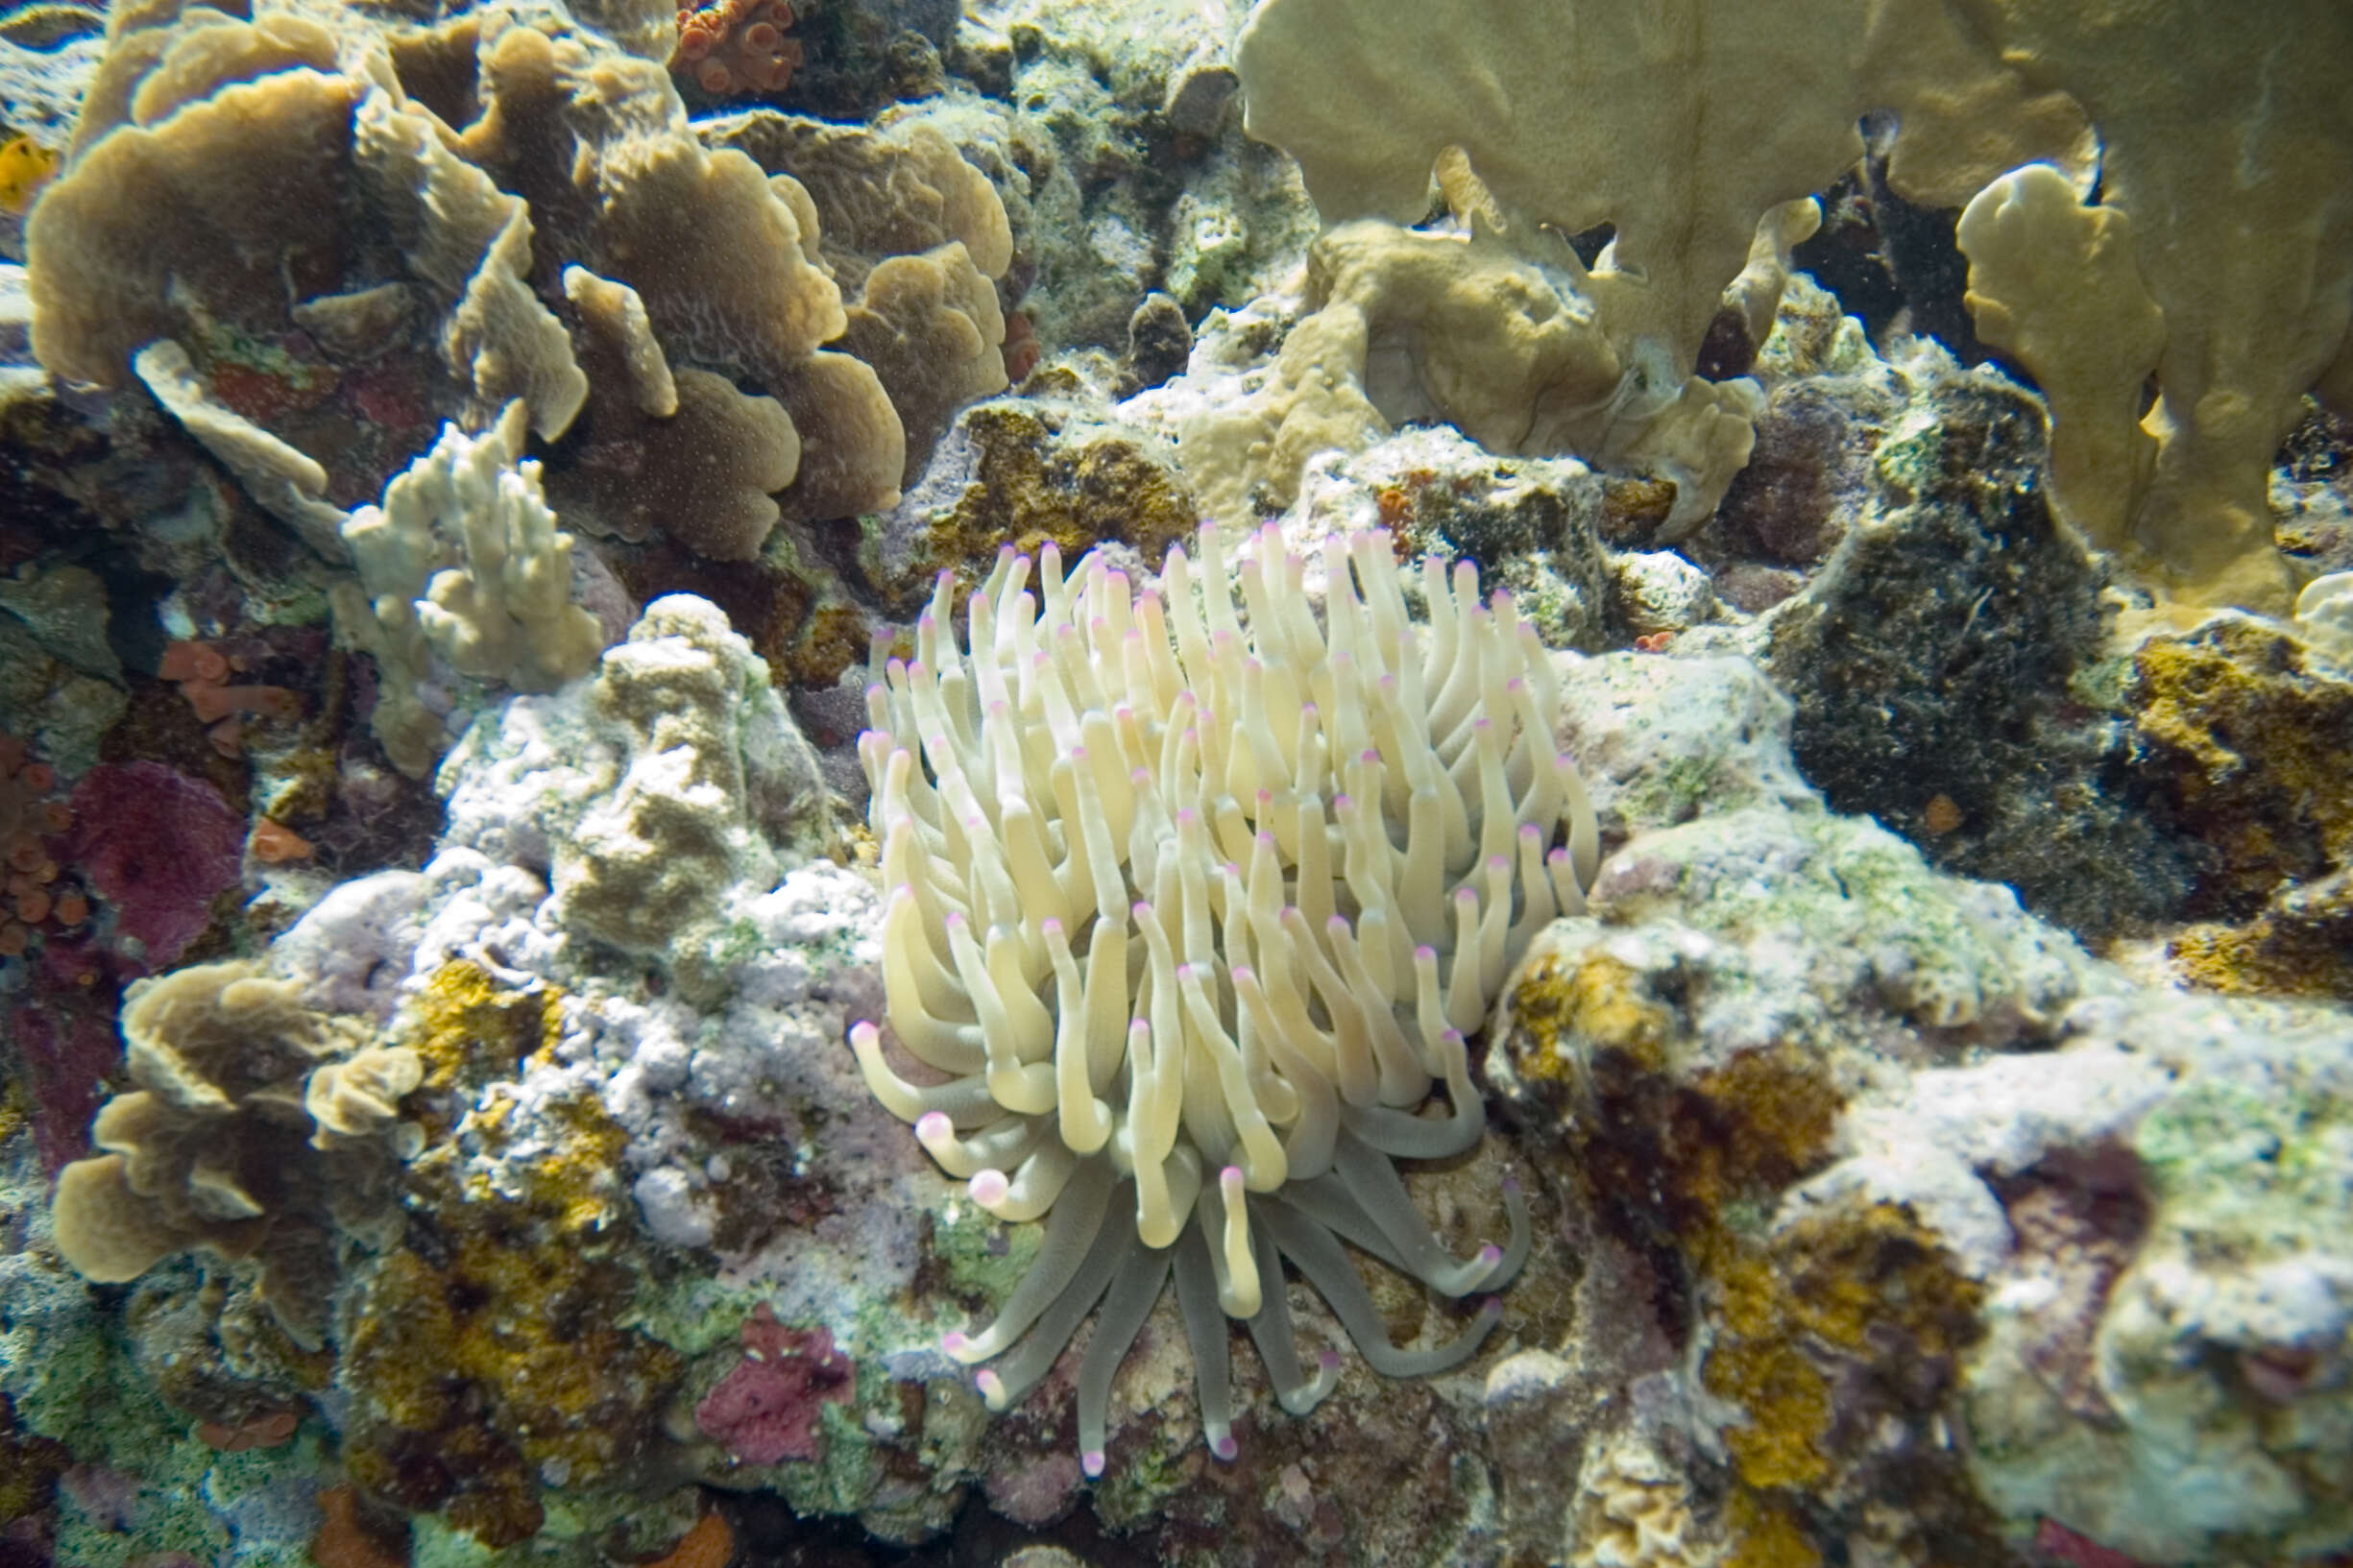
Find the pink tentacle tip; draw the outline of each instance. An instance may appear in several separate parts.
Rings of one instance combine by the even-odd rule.
[[[1082,1472],[1088,1479],[1098,1479],[1104,1474],[1105,1463],[1105,1454],[1101,1450],[1087,1450],[1082,1453],[1081,1459]]]
[[[1228,1165],[1222,1170],[1220,1175],[1221,1190],[1229,1194],[1244,1186],[1246,1179],[1245,1173],[1238,1166]]]
[[[992,1369],[983,1369],[975,1376],[975,1385],[984,1400],[993,1407],[1002,1402],[1005,1396],[1005,1387],[1001,1376]]]
[[[1043,919],[1040,925],[1041,934],[1054,935],[1060,935],[1064,929],[1058,918],[1048,916]]]
[[[960,1359],[969,1349],[972,1341],[962,1331],[950,1331],[942,1336],[941,1344],[943,1351],[950,1356]]]
[[[973,1200],[984,1208],[990,1208],[1005,1202],[1009,1193],[1009,1181],[1005,1172],[994,1169],[986,1169],[978,1172],[971,1178],[968,1190]]]
[[[1425,944],[1415,947],[1414,957],[1418,963],[1425,960],[1434,961],[1438,955],[1436,950],[1433,946]]]
[[[1238,1456],[1238,1442],[1229,1433],[1213,1438],[1209,1445],[1214,1456],[1222,1461],[1230,1462]]]
[[[1491,1242],[1481,1246],[1478,1259],[1491,1268],[1501,1261],[1504,1251],[1499,1245]]]
[[[1502,1183],[1502,1191],[1507,1197],[1519,1195],[1523,1191],[1522,1185],[1516,1176],[1507,1176]]]
[[[1503,1312],[1503,1304],[1498,1296],[1491,1295],[1484,1298],[1480,1310],[1481,1317],[1492,1321],[1499,1319]]]
[[[1319,1367],[1324,1372],[1337,1374],[1342,1365],[1342,1356],[1335,1350],[1327,1348],[1319,1353]]]
[[[944,1112],[933,1111],[923,1115],[916,1123],[915,1128],[919,1141],[929,1144],[953,1136],[953,1125],[950,1118]]]

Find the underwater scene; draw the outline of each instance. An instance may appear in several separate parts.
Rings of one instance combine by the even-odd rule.
[[[2353,2],[2270,0],[27,0],[0,12],[0,1568],[2353,1568]]]

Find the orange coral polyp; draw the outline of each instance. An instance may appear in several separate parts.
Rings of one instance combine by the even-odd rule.
[[[314,846],[304,838],[280,823],[265,818],[255,827],[252,838],[252,848],[255,857],[266,863],[279,863],[306,858],[314,853]]]
[[[191,681],[217,682],[225,680],[229,667],[227,661],[218,651],[201,642],[181,639],[168,645],[158,664],[158,674],[161,679],[176,682]]]

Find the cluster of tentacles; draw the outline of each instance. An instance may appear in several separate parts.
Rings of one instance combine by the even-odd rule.
[[[1486,1126],[1466,1051],[1520,949],[1556,914],[1580,912],[1597,854],[1594,820],[1573,762],[1551,744],[1557,690],[1548,654],[1504,592],[1483,603],[1473,567],[1422,564],[1426,622],[1414,621],[1389,539],[1370,534],[1325,545],[1322,616],[1304,590],[1306,563],[1267,529],[1240,571],[1245,629],[1214,532],[1202,530],[1200,564],[1172,549],[1155,593],[1091,554],[1067,578],[1051,543],[1037,563],[1007,550],[971,599],[963,649],[952,639],[953,584],[944,572],[910,662],[878,655],[861,746],[887,893],[883,968],[891,1033],[931,1073],[916,1083],[892,1066],[872,1022],[850,1031],[868,1086],[990,1214],[1047,1222],[1037,1261],[985,1331],[947,1337],[994,1409],[1008,1408],[1041,1379],[1090,1313],[1098,1319],[1077,1380],[1079,1442],[1087,1474],[1102,1472],[1111,1379],[1172,1273],[1197,1368],[1205,1437],[1221,1458],[1233,1454],[1226,1317],[1246,1320],[1284,1408],[1304,1414],[1335,1385],[1337,1355],[1303,1365],[1281,1285],[1284,1259],[1322,1295],[1375,1370],[1399,1377],[1442,1370],[1472,1355],[1500,1314],[1492,1299],[1451,1340],[1412,1351],[1392,1343],[1345,1242],[1453,1298],[1502,1287],[1518,1272],[1530,1243],[1525,1202],[1507,1182],[1510,1242],[1454,1258],[1422,1222],[1393,1162],[1465,1153]],[[1443,1081],[1445,1113],[1424,1106]]]

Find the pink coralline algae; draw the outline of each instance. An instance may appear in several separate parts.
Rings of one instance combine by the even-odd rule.
[[[2040,1520],[2034,1542],[2037,1552],[2074,1568],[2149,1568],[2137,1558],[2104,1546],[2049,1517]]]
[[[61,1002],[47,998],[20,1005],[8,1014],[9,1025],[24,1060],[33,1107],[32,1122],[43,1174],[53,1176],[67,1163],[88,1152],[87,1128],[105,1094],[105,1075],[121,1057],[121,1047],[110,1019],[94,1012],[86,1001]]]
[[[152,760],[96,766],[82,781],[71,797],[73,823],[67,851],[90,887],[111,908],[110,945],[132,973],[160,971],[178,958],[210,922],[212,902],[238,882],[247,824],[212,785]]]
[[[704,1434],[722,1442],[738,1461],[764,1466],[789,1459],[812,1460],[819,1455],[818,1424],[823,1405],[852,1401],[853,1363],[835,1349],[828,1328],[795,1329],[780,1324],[767,1305],[761,1304],[742,1327],[743,1358],[695,1409],[696,1425]]]

